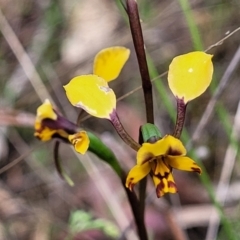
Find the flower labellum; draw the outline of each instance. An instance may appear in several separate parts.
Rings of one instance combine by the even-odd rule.
[[[82,131],[75,134],[71,135],[68,136],[69,141],[71,142],[74,147],[75,151],[82,154],[86,154],[85,153],[88,149],[90,142],[90,141],[86,132],[84,131]]]

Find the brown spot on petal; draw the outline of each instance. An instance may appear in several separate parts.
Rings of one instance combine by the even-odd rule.
[[[163,177],[159,172],[156,176],[156,174],[153,175],[159,178],[160,179],[166,178],[166,180],[169,174],[169,172],[164,172],[164,173]]]
[[[144,161],[141,163],[143,164],[147,162],[152,161],[156,158],[155,157],[154,155],[150,153],[146,153],[145,155],[144,153],[143,159],[144,157]]]
[[[130,178],[129,181],[128,186],[127,184],[127,188],[131,191],[133,191],[133,188],[135,184],[132,183],[132,182],[134,178]]]
[[[174,188],[176,192],[178,191],[175,183],[171,181],[168,181],[168,188]]]
[[[175,156],[181,156],[182,155],[182,151],[181,153],[178,149],[174,149],[170,147],[169,148],[166,154],[166,155]]]
[[[156,194],[158,198],[162,197],[164,194],[163,190],[165,186],[162,180],[157,186],[156,189]]]
[[[201,169],[196,167],[195,169],[195,167],[191,167],[192,171],[196,172],[200,174],[201,174]]]

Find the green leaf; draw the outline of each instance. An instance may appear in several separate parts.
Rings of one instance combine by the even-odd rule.
[[[153,143],[160,139],[161,139],[161,134],[159,130],[154,124],[148,123],[141,126],[141,131],[143,139],[143,142],[148,142]]]
[[[122,170],[117,159],[112,151],[96,136],[92,133],[91,132],[87,132],[87,134],[90,140],[90,144],[88,150],[89,151],[97,155],[98,157],[111,166],[114,171],[121,177],[122,173]]]

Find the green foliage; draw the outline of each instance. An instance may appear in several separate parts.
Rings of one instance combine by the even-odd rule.
[[[119,235],[120,234],[119,230],[116,225],[109,221],[105,219],[100,218],[98,219],[94,219],[91,213],[87,212],[83,210],[78,210],[71,212],[69,219],[69,225],[71,232],[71,234],[75,234],[84,231],[92,229],[98,229],[102,231],[108,236],[114,239],[116,239]]]

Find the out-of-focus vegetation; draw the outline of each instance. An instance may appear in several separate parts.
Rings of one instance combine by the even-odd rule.
[[[50,0],[41,1],[25,0],[0,0],[0,169],[0,239],[81,239],[137,239],[132,220],[132,215],[120,183],[110,168],[89,153],[85,156],[75,155],[69,146],[61,144],[60,155],[64,168],[75,182],[74,188],[69,186],[57,175],[53,159],[53,143],[41,143],[33,137],[33,127],[36,109],[45,98],[52,99],[61,112],[75,123],[79,112],[68,103],[63,87],[74,75],[92,73],[92,62],[96,53],[104,47],[121,45],[131,49],[131,55],[118,80],[110,84],[119,98],[141,85],[140,76],[126,14],[119,1],[101,0],[78,0],[72,1]],[[189,239],[193,240],[238,239],[239,226],[240,172],[238,151],[240,130],[239,125],[240,76],[239,59],[240,30],[209,51],[214,57],[214,80],[209,91],[188,106],[184,133],[182,139],[188,146],[197,161],[205,167],[201,178],[193,174],[174,172],[179,193],[157,199],[150,180],[147,190],[146,223],[151,239]],[[163,134],[172,133],[176,114],[174,98],[168,88],[166,75],[159,76],[168,70],[168,65],[174,56],[191,51],[206,49],[228,35],[240,26],[239,16],[240,4],[238,0],[198,0],[194,1],[188,0],[161,1],[139,0],[139,7],[151,78],[154,79],[154,92],[155,120]],[[112,149],[127,171],[135,164],[135,154],[121,141],[107,121],[90,118],[80,125],[94,132]],[[139,126],[145,122],[143,93],[139,89],[118,102],[117,110],[124,126],[133,138],[137,140]],[[210,102],[214,107],[209,118],[205,112]],[[219,211],[224,218],[220,221],[218,215]]]

